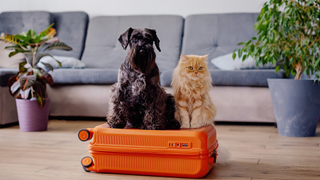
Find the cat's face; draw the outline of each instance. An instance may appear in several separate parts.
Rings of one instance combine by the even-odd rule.
[[[207,61],[207,57],[208,55],[203,56],[189,55],[185,55],[181,54],[180,60],[179,62],[180,70],[181,75],[188,77],[190,79],[194,80],[198,80],[203,78],[209,75],[206,62]]]

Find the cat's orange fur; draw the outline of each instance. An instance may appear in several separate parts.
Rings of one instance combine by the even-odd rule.
[[[185,55],[181,54],[180,59],[178,65],[175,69],[173,75],[172,88],[173,86],[173,94],[175,98],[176,104],[176,110],[175,117],[180,123],[182,128],[196,128],[208,125],[214,125],[214,118],[216,114],[216,107],[212,102],[210,97],[208,93],[210,88],[212,87],[212,80],[209,72],[207,66],[207,55],[203,56],[189,55]]]

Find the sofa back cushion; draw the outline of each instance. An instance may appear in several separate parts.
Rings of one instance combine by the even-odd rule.
[[[0,15],[0,33],[15,34],[19,34],[22,32],[28,31],[30,29],[34,29],[38,33],[46,29],[52,22],[52,17],[49,12],[41,11],[24,11],[26,12],[18,11],[13,11],[11,12],[2,12]],[[0,42],[0,68],[18,68],[20,62],[24,61],[24,55],[20,53],[10,58],[8,56],[12,50],[4,50],[4,46],[9,46],[12,44]]]
[[[155,49],[157,57],[156,61],[161,72],[166,69],[171,69],[175,67],[179,58],[183,29],[184,20],[182,16],[168,15],[142,15],[140,16],[105,16],[95,17],[90,20],[87,37],[85,50],[83,55],[82,60],[86,65],[86,67],[99,68],[118,69],[123,61],[124,61],[129,47],[125,52],[118,40],[119,36],[129,28],[151,28],[156,29],[158,38],[160,39],[160,44],[161,52],[159,52]]]
[[[2,33],[15,34],[19,34],[22,32],[30,30],[28,29],[33,29],[38,33],[46,29],[52,22],[52,17],[50,13],[49,12],[41,11],[14,11],[10,12],[2,12],[0,15],[0,32]]]
[[[19,53],[15,55],[10,58],[9,59],[9,54],[13,51],[11,50],[3,49],[7,46],[9,46],[11,45],[2,41],[0,41],[0,68],[17,68],[18,70],[20,63],[25,61],[24,56],[24,54],[20,53]]]
[[[185,18],[185,23],[184,36],[182,48],[182,54],[189,55],[189,54],[202,55],[209,54],[208,58],[209,60],[208,65],[210,69],[217,69],[210,61],[214,58],[220,56],[225,55],[232,52],[240,46],[236,45],[240,42],[247,41],[258,34],[254,29],[254,25],[259,14],[260,13],[231,13],[229,14],[213,14],[191,15]]]
[[[70,46],[74,50],[70,51],[53,50],[49,52],[49,53],[53,55],[60,56],[75,57],[73,58],[81,59],[81,58],[84,48],[86,36],[89,19],[88,15],[84,12],[61,12],[57,13],[52,13],[53,17],[54,27],[55,28],[57,32],[57,36],[61,42],[63,42]]]

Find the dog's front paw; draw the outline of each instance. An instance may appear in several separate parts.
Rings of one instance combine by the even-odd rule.
[[[165,126],[163,125],[150,125],[149,127],[148,125],[146,129],[151,130],[161,130],[165,129]]]
[[[138,128],[141,129],[146,129],[144,124],[140,124]]]
[[[108,122],[109,127],[112,128],[123,128],[127,125],[125,123],[121,121],[116,121],[118,122]]]

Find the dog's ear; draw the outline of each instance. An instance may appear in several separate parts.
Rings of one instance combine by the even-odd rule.
[[[155,41],[156,48],[157,48],[160,53],[161,51],[160,46],[159,45],[160,41],[157,36],[156,31],[155,29],[149,29],[153,37],[154,43]]]
[[[134,30],[130,27],[128,30],[121,35],[120,36],[118,40],[121,44],[124,50],[126,50],[127,47],[130,41],[130,38],[133,31]]]

